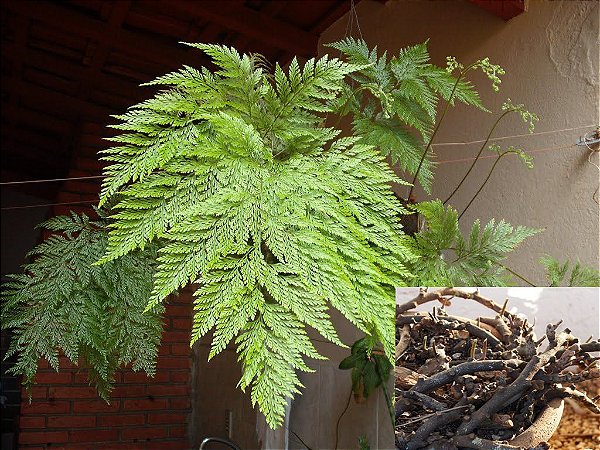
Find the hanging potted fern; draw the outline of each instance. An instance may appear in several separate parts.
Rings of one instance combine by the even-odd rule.
[[[476,222],[467,240],[459,234],[457,213],[437,200],[416,206],[428,225],[411,239],[403,232],[399,217],[408,212],[392,193],[391,184],[409,185],[392,171],[386,158],[414,176],[429,191],[434,171],[429,153],[439,97],[451,104],[458,101],[484,109],[472,85],[451,73],[456,61],[450,60],[449,70],[430,64],[426,44],[410,47],[388,61],[361,41],[347,39],[331,45],[342,52],[346,61],[326,56],[300,67],[294,58],[285,72],[278,64],[270,74],[259,55],[240,55],[235,49],[213,44],[188,44],[210,55],[218,70],[183,68],[147,84],[167,87],[119,117],[122,134],[110,139],[118,144],[101,153],[110,164],[104,174],[98,222],[79,216],[54,218],[45,227],[60,233],[36,248],[24,275],[15,275],[3,290],[2,327],[15,331],[9,354],[19,354],[13,371],[24,375],[24,384],[31,385],[41,356],[58,369],[58,355],[64,353],[73,363],[86,365],[102,397],[109,397],[115,368],[126,362],[152,375],[161,332],[159,324],[165,298],[191,282],[196,286],[191,344],[212,330],[210,359],[234,341],[242,366],[241,389],[250,389],[250,396],[273,428],[282,425],[286,402],[301,388],[296,370],[311,371],[307,358],[321,358],[305,331],[308,325],[332,342],[343,346],[328,313],[334,307],[379,346],[391,363],[394,352],[394,287],[427,281],[495,285],[506,282],[502,258],[536,230],[491,222],[482,229]],[[343,137],[338,129],[324,125],[324,115],[353,115],[352,135]],[[447,248],[464,253],[458,264],[450,264],[440,256]],[[476,64],[497,84],[497,68],[484,59]],[[105,339],[111,326],[119,330],[114,339]]]

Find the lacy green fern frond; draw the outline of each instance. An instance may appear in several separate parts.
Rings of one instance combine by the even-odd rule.
[[[364,40],[349,37],[329,45],[344,54],[350,63],[364,66],[348,75],[352,81],[336,105],[336,112],[343,115],[351,113],[353,117],[353,134],[362,137],[364,142],[376,145],[383,155],[390,155],[393,162],[412,175],[418,172],[418,179],[426,192],[430,192],[433,174],[432,153],[421,162],[425,142],[429,140],[435,123],[437,102],[440,97],[453,104],[455,100],[484,109],[477,93],[468,81],[457,79],[445,69],[431,64],[427,48],[427,42],[401,49],[397,55],[388,59],[386,54],[377,56],[377,46],[371,51]],[[414,130],[418,132],[421,138],[417,139],[410,133]]]
[[[457,285],[482,286],[504,286],[510,280],[501,263],[509,253],[527,238],[537,234],[540,230],[519,226],[515,228],[502,220],[496,223],[493,219],[482,228],[478,219],[472,226],[467,238],[463,237],[459,227],[457,211],[450,206],[446,207],[438,200],[419,203],[415,208],[426,220],[426,228],[413,237],[414,251],[422,256],[414,262],[413,271],[418,276],[420,285]]]
[[[578,261],[573,265],[569,260],[563,263],[552,257],[547,255],[540,258],[540,262],[546,270],[546,274],[550,287],[555,287],[563,285],[570,287],[596,287],[600,286],[600,272],[596,269],[583,265]]]
[[[40,358],[46,359],[54,369],[59,370],[59,355],[63,354],[73,363],[89,369],[90,382],[95,384],[100,395],[107,400],[112,387],[114,371],[122,364],[132,363],[133,370],[142,369],[151,376],[155,370],[155,361],[162,330],[160,306],[147,313],[143,313],[152,287],[152,274],[154,270],[154,257],[150,249],[144,255],[133,253],[99,267],[91,265],[106,252],[107,234],[104,222],[92,222],[84,214],[69,216],[57,216],[42,224],[43,228],[61,233],[53,235],[29,253],[33,261],[23,266],[24,274],[9,276],[10,281],[2,285],[2,329],[11,329],[13,334],[7,357],[17,353],[17,361],[10,371],[23,377],[23,384],[29,386],[33,383]]]
[[[264,72],[264,64],[255,64],[256,58],[219,45],[190,44],[207,52],[219,69],[213,74],[187,67],[154,81],[171,87],[119,117],[124,123],[114,126],[127,133],[112,139],[123,145],[106,150],[104,159],[112,163],[106,170],[101,200],[118,199],[111,218],[107,252],[98,263],[111,263],[159,239],[158,266],[147,310],[157,307],[165,297],[191,282],[197,283],[192,343],[213,329],[211,358],[235,340],[244,372],[239,386],[251,389],[252,402],[257,403],[272,427],[281,424],[285,402],[300,386],[295,370],[310,370],[303,359],[320,357],[305,332],[307,324],[333,343],[342,345],[329,318],[330,307],[340,310],[353,324],[381,342],[390,358],[394,348],[393,311],[395,286],[404,285],[411,276],[406,267],[412,257],[398,219],[404,211],[390,190],[390,182],[405,183],[395,176],[378,150],[353,138],[337,138],[338,130],[323,126],[323,113],[332,112],[332,104],[345,86],[345,76],[365,68],[365,64],[327,58],[308,61],[302,68],[294,59],[286,72],[277,64],[272,75]]]

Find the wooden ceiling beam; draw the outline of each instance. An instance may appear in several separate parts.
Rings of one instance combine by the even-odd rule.
[[[2,77],[2,89],[19,93],[20,98],[30,104],[36,104],[45,109],[52,114],[67,113],[89,118],[98,119],[105,123],[112,121],[109,115],[120,112],[111,108],[99,105],[71,96],[13,78]]]
[[[106,40],[108,33],[113,33],[113,46],[130,53],[143,55],[147,59],[158,62],[165,65],[166,70],[170,70],[184,63],[191,63],[193,56],[184,46],[170,45],[159,39],[126,30],[120,29],[111,31],[106,22],[90,18],[85,15],[73,11],[54,3],[29,0],[31,1],[8,1],[3,3],[3,8],[12,12],[56,27],[59,23],[61,28],[73,34],[89,38],[102,42]]]
[[[200,2],[190,2],[178,0],[172,0],[168,2],[160,2],[152,1],[143,3],[150,8],[155,8],[166,14],[175,12],[190,17],[202,17],[223,27],[277,48],[308,57],[313,57],[317,53],[318,36],[264,14],[259,13],[236,2],[207,0]]]
[[[113,91],[125,93],[129,94],[133,91],[137,90],[142,91],[143,87],[133,81],[128,81],[122,78],[100,72],[89,72],[87,68],[83,66],[60,57],[54,56],[46,52],[26,47],[24,48],[16,44],[7,42],[3,44],[2,49],[3,57],[7,57],[9,60],[14,61],[47,71],[77,82],[87,79],[90,86],[94,86],[97,89],[109,89]]]
[[[315,25],[311,28],[311,32],[315,33],[319,35],[336,21],[342,17],[350,10],[349,2],[342,2],[344,3],[334,4]]]
[[[12,123],[23,125],[32,128],[51,131],[63,135],[72,133],[72,125],[70,121],[58,118],[54,115],[40,112],[24,106],[3,102],[1,110],[2,118]]]

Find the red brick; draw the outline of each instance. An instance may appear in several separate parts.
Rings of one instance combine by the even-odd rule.
[[[96,427],[96,416],[79,416],[66,415],[62,416],[48,416],[48,428],[77,428]]]
[[[60,356],[59,359],[59,366],[61,371],[68,370],[78,370],[78,367],[70,361],[70,359],[65,356]]]
[[[151,449],[145,445],[135,442],[112,442],[114,443],[99,444],[95,444],[94,447],[95,450],[101,449],[112,450],[141,450],[143,449],[154,450],[155,447],[154,442]]]
[[[31,432],[23,432],[23,431],[19,433],[18,440],[20,445],[31,444],[46,444],[63,443],[68,441],[68,435],[67,431],[53,431]]]
[[[161,427],[146,427],[142,428],[129,428],[122,430],[121,435],[121,439],[126,440],[144,440],[157,439],[167,437],[168,434],[166,429]]]
[[[113,400],[109,405],[102,399],[97,400],[85,400],[77,401],[73,403],[73,412],[76,413],[109,412],[113,412],[118,410],[121,402]]]
[[[80,135],[79,143],[80,141],[81,146],[85,146],[94,147],[101,149],[103,149],[107,147],[108,142],[101,137],[105,134],[100,135],[95,133],[85,133],[85,132]]]
[[[104,430],[96,429],[90,430],[78,430],[69,432],[69,442],[99,442],[104,443],[110,441],[116,441],[118,438],[118,429],[108,429]]]
[[[170,376],[170,380],[173,382],[182,382],[186,383],[190,381],[191,375],[189,371],[171,371]]]
[[[40,398],[46,398],[48,397],[47,392],[47,387],[37,386],[32,386],[30,390],[31,396],[33,399]]]
[[[177,441],[163,442],[156,442],[152,443],[152,450],[184,450],[188,449],[192,447],[190,443],[182,440]]]
[[[147,388],[147,394],[155,396],[167,396],[171,397],[176,396],[182,396],[190,394],[190,388],[186,385],[149,385]]]
[[[102,136],[113,136],[123,132],[112,128],[108,128],[105,123],[101,122],[93,122],[89,121],[82,124],[81,128],[83,132],[87,133],[96,134]],[[114,120],[110,119],[112,121]]]
[[[99,444],[95,444],[94,447],[95,450],[101,449],[112,450],[141,450],[143,449],[154,450],[155,446],[153,442],[151,449],[143,444],[135,442],[112,442],[114,443]]]
[[[123,408],[125,411],[134,410],[148,410],[167,409],[167,399],[135,399],[133,400],[124,400],[123,404]]]
[[[49,369],[50,367],[50,366],[47,360],[43,359],[39,359],[38,362],[38,370]]]
[[[90,450],[90,445],[88,444],[67,444],[64,448],[63,446],[63,450]],[[52,448],[50,449],[54,450],[54,448]],[[96,445],[93,446],[96,447]]]
[[[67,371],[62,371],[58,373],[54,372],[40,373],[37,375],[36,380],[38,384],[68,384],[72,383],[72,373]]]
[[[77,205],[66,205],[64,206],[54,206],[52,212],[54,216],[62,215],[66,215],[70,216],[71,212],[71,211],[78,212]]]
[[[97,398],[98,396],[97,390],[93,387],[50,387],[48,390],[50,397],[61,398]]]
[[[168,304],[166,308],[165,315],[167,317],[179,317],[190,318],[192,314],[192,308],[191,304],[177,305],[172,304]]]
[[[171,353],[170,346],[168,345],[163,345],[159,347],[158,354],[159,357],[166,356],[170,355]]]
[[[183,437],[186,435],[186,431],[185,426],[171,426],[169,430],[169,436],[172,437]]]
[[[86,181],[84,180],[79,181],[68,181],[64,183],[63,190],[65,191],[72,192],[70,193],[86,194],[86,198],[90,197],[89,193],[90,194],[98,194],[100,190],[100,180],[96,181],[92,180]]]
[[[189,398],[171,398],[169,401],[169,405],[170,409],[181,410],[185,410],[191,408],[191,403]]]
[[[145,389],[146,391],[145,385],[128,385],[124,384],[126,385],[121,385],[115,388],[111,393],[111,398],[139,397],[145,396]]]
[[[110,415],[97,416],[97,423],[99,427],[108,427],[130,425],[142,425],[146,423],[145,416],[144,414],[136,414],[120,415],[110,414]]]
[[[78,202],[86,199],[82,197],[79,193],[67,192],[62,191],[58,194],[57,198],[57,202],[61,203],[62,202]]]
[[[70,169],[68,177],[72,178],[95,177],[100,175],[98,175],[89,171],[76,169]],[[99,178],[93,178],[96,180],[102,180]]]
[[[64,401],[34,401],[30,404],[25,402],[21,406],[21,415],[32,414],[47,414],[68,413],[70,410],[70,402]]]
[[[108,164],[101,162],[94,158],[77,158],[75,165],[78,169],[87,170],[97,173],[101,172],[104,166]]]
[[[82,371],[84,372],[74,373],[73,376],[73,383],[76,384],[83,384],[88,385],[89,383],[89,376],[87,371]]]
[[[157,369],[169,369],[167,368],[184,369],[191,368],[191,358],[187,357],[162,357],[157,359]]]
[[[170,346],[171,350],[171,354],[176,355],[182,355],[187,356],[191,355],[191,347],[187,344],[171,344]]]
[[[45,416],[21,416],[19,420],[19,426],[21,429],[28,428],[45,428]]]
[[[174,343],[172,342],[181,343],[189,343],[191,336],[191,332],[175,331],[166,331],[163,336],[163,342],[168,343]]]
[[[192,319],[190,318],[175,318],[171,320],[173,329],[187,330],[191,330],[192,326]]]
[[[148,413],[148,424],[181,424],[186,422],[187,414],[175,413]]]
[[[154,377],[150,377],[144,372],[136,372],[130,371],[124,373],[123,378],[123,383],[144,383],[169,382],[169,374],[166,372],[160,372],[156,373]]]

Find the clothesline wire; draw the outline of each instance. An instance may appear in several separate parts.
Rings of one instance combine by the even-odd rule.
[[[44,183],[48,182],[67,181],[78,180],[99,179],[104,177],[101,175],[97,175],[95,176],[69,177],[65,178],[45,179],[35,180],[28,180],[20,181],[4,182],[0,183],[0,185],[14,185],[23,184]]]
[[[557,146],[538,149],[529,150],[525,153],[537,153],[556,150],[571,148],[577,147],[577,144],[569,144],[567,145],[561,145]],[[434,161],[435,165],[440,165],[453,163],[464,162],[472,161],[476,159],[475,157],[469,157],[465,158],[450,160]],[[498,154],[490,154],[492,155],[481,156],[477,159],[481,160],[483,159],[498,158]]]
[[[100,179],[104,177],[101,175],[96,175],[94,176],[72,177],[51,179],[29,180],[5,182],[0,182],[1,187],[2,186],[25,184],[43,183],[65,181]],[[556,130],[546,131],[544,132],[505,136],[494,138],[490,138],[489,141],[494,141],[520,137],[524,137],[542,135],[582,129],[596,126],[594,125],[584,125],[586,126],[581,126]],[[467,145],[485,142],[485,140],[476,140],[478,141],[458,142],[448,142],[433,144],[431,146],[446,146]],[[462,161],[464,160],[453,160],[447,162],[455,162]],[[466,160],[472,160],[473,158],[469,159],[463,159]],[[529,152],[536,152],[533,150]],[[442,162],[438,162],[439,165]]]
[[[522,137],[536,136],[556,133],[576,130],[593,127],[596,125],[586,125],[582,126],[575,127],[556,130],[546,131],[544,132],[530,133],[498,137],[494,138],[491,138],[487,141],[494,141]],[[457,142],[453,142],[435,143],[431,146],[446,146],[467,145],[481,143],[485,142],[485,140],[475,140],[477,141]]]
[[[18,206],[6,207],[0,208],[1,211],[45,207],[62,206],[67,205],[84,204],[91,205],[97,203],[97,200],[80,200],[82,201],[57,203],[43,204]],[[572,148],[577,146],[577,144],[570,144],[568,145],[563,145],[543,148],[530,150],[526,153],[538,153]],[[471,161],[475,159],[473,156],[469,158],[464,158],[460,159],[439,161],[435,163],[438,166],[446,164]],[[498,158],[498,155],[493,154],[493,155],[480,156],[479,159]]]
[[[46,204],[28,205],[20,206],[4,207],[0,208],[2,210],[12,210],[23,209],[43,207],[48,207],[61,206],[68,205],[83,204],[91,205],[97,203],[97,200],[82,200],[80,201],[70,202],[54,203]]]

